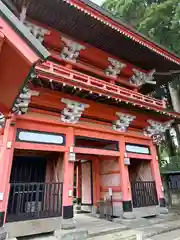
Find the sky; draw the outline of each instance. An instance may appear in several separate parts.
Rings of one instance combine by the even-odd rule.
[[[97,5],[101,5],[104,1],[105,0],[90,0],[93,2],[97,4]]]

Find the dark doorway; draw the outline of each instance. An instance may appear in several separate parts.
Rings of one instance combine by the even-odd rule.
[[[34,219],[42,218],[55,217],[61,216],[62,202],[62,188],[63,184],[60,182],[50,182],[46,183],[46,169],[47,161],[48,157],[43,155],[39,156],[41,153],[37,156],[35,151],[34,155],[22,156],[14,156],[11,173],[10,180],[10,189],[8,206],[7,215],[6,221],[8,222],[29,220]]]
[[[35,156],[15,156],[13,160],[11,176],[10,179],[10,183],[20,183],[39,182],[43,182],[45,181],[46,167],[47,159],[43,157]]]
[[[143,207],[153,206],[158,205],[158,200],[156,188],[155,181],[153,181],[152,174],[150,166],[150,161],[145,160],[141,159],[130,159],[129,173],[129,177],[131,182],[131,191],[132,195],[133,205],[134,208]]]

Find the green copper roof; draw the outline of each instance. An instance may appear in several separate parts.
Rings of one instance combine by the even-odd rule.
[[[22,37],[31,48],[32,50],[36,52],[36,53],[41,59],[45,59],[49,57],[50,54],[44,46],[31,34],[26,26],[22,23],[19,20],[2,2],[1,0],[0,3],[0,15],[4,20],[10,24],[13,29]]]

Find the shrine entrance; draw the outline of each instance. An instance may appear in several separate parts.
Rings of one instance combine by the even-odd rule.
[[[120,174],[118,158],[119,156],[119,142],[107,139],[93,138],[82,136],[76,136],[75,139],[76,158],[77,162],[76,165],[76,197],[78,202],[81,206],[81,210],[87,212],[94,212],[98,209],[98,205],[101,200],[108,197],[108,187],[111,187],[113,195],[117,193],[117,187],[120,195]],[[120,204],[120,202],[115,202],[114,205]],[[120,201],[120,199],[117,200]]]
[[[158,205],[158,200],[155,182],[153,179],[151,170],[150,161],[141,159],[132,159],[134,158],[130,159],[129,172],[129,176],[131,184],[131,190],[132,196],[133,208],[145,207]]]
[[[8,222],[21,221],[41,218],[56,217],[61,216],[62,200],[62,188],[63,182],[51,180],[51,169],[53,166],[53,164],[50,165],[50,158],[52,162],[54,161],[59,154],[57,153],[52,153],[36,151],[15,151],[12,167],[10,179],[10,189],[9,198],[6,221]],[[54,174],[54,170],[52,173]]]

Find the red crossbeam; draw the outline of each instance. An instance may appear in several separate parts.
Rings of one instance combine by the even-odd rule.
[[[148,108],[155,110],[161,111],[166,108],[165,101],[155,99],[133,91],[122,87],[117,86],[99,79],[97,78],[86,75],[60,65],[49,61],[48,61],[40,65],[36,66],[36,72],[38,77],[43,78],[49,80],[51,79],[58,82],[86,90],[95,93],[104,95],[108,97],[114,98],[114,99],[130,103],[143,107]]]

